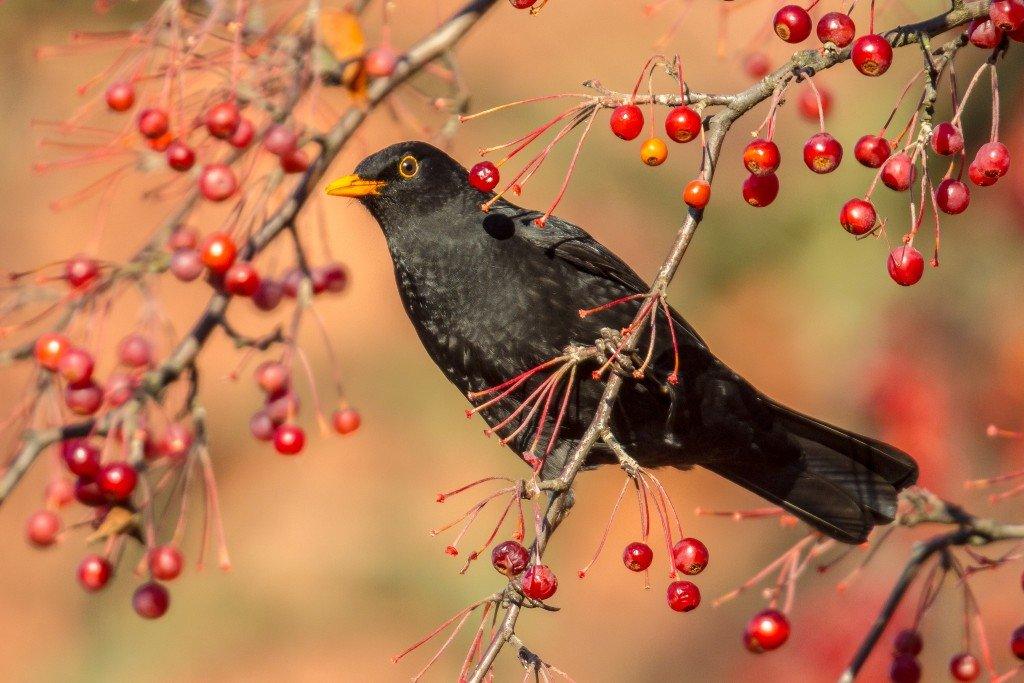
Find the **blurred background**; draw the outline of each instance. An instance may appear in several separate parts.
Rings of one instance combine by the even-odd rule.
[[[220,338],[201,358],[212,445],[233,571],[189,568],[172,586],[172,608],[164,619],[146,623],[131,612],[132,561],[103,593],[86,596],[73,577],[84,548],[79,533],[43,553],[26,546],[22,526],[35,508],[52,463],[39,463],[0,514],[0,681],[406,680],[429,658],[429,648],[394,666],[389,659],[460,608],[497,589],[500,579],[484,561],[460,576],[461,561],[442,552],[452,535],[428,534],[477,500],[473,494],[438,506],[435,494],[488,475],[523,476],[520,462],[481,435],[482,421],[464,419],[465,401],[429,362],[400,305],[383,239],[376,226],[354,202],[325,202],[330,250],[350,269],[349,291],[317,304],[335,344],[348,398],[363,414],[363,427],[350,437],[315,437],[300,458],[284,459],[248,435],[248,417],[261,401],[251,382],[223,379],[238,355]],[[1017,168],[995,188],[977,190],[967,214],[943,219],[942,263],[913,288],[899,288],[885,274],[886,238],[854,241],[837,223],[840,204],[864,191],[873,176],[852,158],[856,138],[878,130],[920,57],[915,48],[899,51],[893,70],[874,81],[843,67],[815,79],[835,100],[826,127],[846,146],[847,158],[836,174],[815,177],[800,164],[800,148],[817,127],[797,111],[798,86],[780,113],[777,138],[784,157],[781,197],[768,209],[750,209],[740,198],[742,146],[766,113],[763,106],[741,122],[730,138],[706,218],[672,288],[671,298],[722,359],[770,395],[805,412],[891,441],[920,459],[923,484],[980,514],[1020,520],[1019,499],[992,505],[962,482],[1022,467],[1017,442],[986,439],[988,423],[1017,430],[1024,405],[1024,330],[1019,295],[1024,285],[1024,174]],[[847,591],[835,587],[862,552],[824,575],[810,572],[798,589],[791,641],[778,652],[754,657],[740,646],[743,624],[765,603],[755,590],[716,609],[710,605],[794,543],[803,533],[772,520],[743,522],[693,516],[693,508],[738,509],[760,506],[758,499],[703,472],[663,473],[688,533],[707,542],[712,563],[698,581],[706,602],[685,616],[665,607],[663,579],[656,571],[651,591],[620,565],[620,549],[637,535],[636,507],[625,506],[601,560],[583,581],[575,576],[593,552],[623,477],[611,468],[580,477],[575,511],[559,531],[546,558],[561,578],[556,613],[527,613],[520,621],[521,636],[537,652],[579,681],[834,680],[857,646],[901,566],[914,535],[902,531]],[[36,47],[64,42],[69,31],[125,29],[151,13],[156,2],[120,3],[102,17],[85,1],[13,0],[0,6],[0,184],[5,217],[0,223],[0,268],[17,271],[65,258],[84,247],[96,209],[88,200],[65,212],[51,213],[47,203],[89,182],[91,169],[34,175],[30,164],[41,155],[31,121],[65,119],[80,103],[74,87],[108,64],[117,52],[96,50],[37,61]],[[668,0],[652,15],[641,0],[602,3],[553,0],[537,18],[500,3],[458,50],[475,109],[542,94],[572,91],[592,77],[617,90],[631,90],[639,69],[689,2]],[[698,147],[673,146],[665,166],[643,167],[633,145],[614,139],[601,122],[588,142],[559,214],[585,227],[648,277],[659,266],[683,214],[680,189],[695,174]],[[693,88],[732,92],[751,84],[741,65],[753,42],[778,64],[789,52],[766,28],[778,2],[744,1],[721,28],[720,2],[695,2],[663,50],[681,53]],[[999,670],[1012,667],[1007,638],[1024,613],[1018,563],[974,579]],[[947,589],[923,621],[925,681],[943,679],[950,656],[962,649],[962,593]],[[464,124],[451,153],[469,166],[477,149],[517,137],[558,112],[558,104],[539,104]],[[102,239],[104,257],[125,258],[170,208],[141,201],[139,188],[124,186]],[[1024,154],[1020,48],[1015,44],[1001,69],[1003,137],[1016,157]],[[416,134],[381,110],[332,168],[329,178],[347,173],[366,153]],[[393,43],[406,46],[458,5],[450,0],[396,0]],[[181,332],[206,301],[207,285],[165,282],[157,294]],[[543,209],[554,198],[572,146],[567,144],[532,182],[521,203]],[[969,154],[989,135],[989,91],[983,82],[965,117]],[[933,15],[949,4],[944,0],[885,4],[878,24],[885,27]],[[888,217],[893,242],[908,228],[905,198],[881,189],[876,206]],[[471,636],[469,628],[425,679],[453,679]],[[304,339],[316,377],[327,375],[330,359],[311,324]],[[8,368],[0,385],[0,402],[13,407],[25,378]],[[888,666],[888,633],[863,678],[877,681]],[[268,329],[275,320],[236,309],[238,324],[248,330]],[[496,680],[518,680],[521,674],[511,652],[500,656]],[[983,55],[968,47],[956,64],[964,83]],[[138,302],[126,301],[110,325],[133,326]],[[910,622],[916,591],[894,621],[898,628]],[[193,560],[200,539],[194,533],[184,551]],[[925,233],[917,242],[927,259],[931,243]],[[947,93],[936,120],[950,116]]]

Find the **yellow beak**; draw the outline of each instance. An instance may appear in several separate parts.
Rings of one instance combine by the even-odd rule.
[[[357,198],[379,194],[380,189],[384,187],[387,183],[385,181],[364,179],[355,174],[350,174],[334,181],[328,184],[325,190],[328,195]]]

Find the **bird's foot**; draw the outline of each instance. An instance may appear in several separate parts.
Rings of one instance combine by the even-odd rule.
[[[634,353],[623,353],[625,339],[619,330],[603,327],[600,331],[601,337],[595,341],[595,346],[600,356],[606,359],[601,367],[593,373],[595,379],[599,379],[606,369],[610,369],[614,372],[624,377],[635,377],[640,360]]]

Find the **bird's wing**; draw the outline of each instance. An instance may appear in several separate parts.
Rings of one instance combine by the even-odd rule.
[[[541,230],[533,226],[531,222],[542,215],[538,212],[523,210],[508,204],[509,209],[515,209],[514,219],[530,227],[519,231],[520,236],[527,242],[541,249],[547,254],[564,260],[578,269],[620,284],[631,294],[646,293],[651,287],[629,265],[580,227],[554,216],[549,217]],[[697,347],[707,347],[696,331],[674,309],[670,309],[677,325]]]

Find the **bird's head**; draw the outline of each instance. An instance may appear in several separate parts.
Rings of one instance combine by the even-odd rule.
[[[413,215],[428,214],[458,199],[480,203],[484,195],[469,186],[467,170],[443,151],[425,142],[407,141],[390,146],[371,155],[358,164],[354,173],[330,182],[325,189],[328,195],[356,198],[365,205],[383,225]]]

